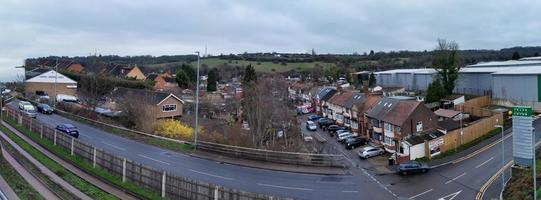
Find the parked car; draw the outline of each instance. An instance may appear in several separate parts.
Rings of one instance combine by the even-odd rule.
[[[308,115],[308,120],[311,121],[316,121],[322,117],[318,115],[310,115],[309,117]]]
[[[343,133],[337,134],[337,140],[340,141],[340,140],[350,136],[353,136],[353,134],[349,132],[341,132]]]
[[[377,155],[382,155],[384,154],[384,150],[380,148],[376,147],[373,147],[369,146],[371,147],[366,147],[362,149],[358,152],[359,157],[362,158],[366,159],[370,157],[379,156]]]
[[[328,118],[321,118],[319,119],[318,120],[318,124],[320,128],[324,128],[326,127],[334,124],[334,121]]]
[[[345,143],[346,149],[353,149],[361,146],[366,144],[367,142],[368,141],[364,138],[358,137],[352,137],[347,139],[346,138]]]
[[[418,172],[424,173],[428,172],[430,168],[426,163],[423,163],[415,161],[407,161],[405,162],[400,164],[398,173],[404,175],[414,173],[420,173]]]
[[[333,132],[335,132],[339,130],[345,130],[348,128],[346,127],[345,127],[337,125],[330,125],[327,129],[328,131],[332,133]]]
[[[77,138],[79,137],[79,133],[77,127],[74,126],[70,124],[58,124],[56,128],[57,130],[65,133],[73,137]]]
[[[342,143],[346,143],[344,142],[348,139],[358,137],[356,136],[352,133],[348,133],[350,134],[342,135],[342,137],[338,137],[338,142]]]
[[[45,114],[53,114],[54,110],[52,107],[47,104],[41,103],[42,104],[38,104],[37,109],[37,111],[42,113]]]
[[[338,130],[334,132],[334,136],[332,133],[331,136],[332,137],[336,136],[336,137],[340,134],[346,132],[350,132],[347,130]]]
[[[306,121],[306,129],[312,131],[316,131],[317,129],[317,128],[316,124],[312,121]]]
[[[20,101],[18,105],[19,109],[21,110],[23,114],[29,117],[36,118],[37,116],[36,108],[29,102],[25,101]]]

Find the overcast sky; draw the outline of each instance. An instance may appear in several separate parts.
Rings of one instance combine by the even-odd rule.
[[[214,1],[196,0],[185,1],[177,0],[113,0],[109,1],[47,0],[0,0],[0,80],[13,77],[11,67],[22,64],[24,58],[37,56],[60,55],[68,56],[87,55],[91,53],[125,55],[161,55],[188,54],[198,50],[203,52],[206,43],[209,54],[253,52],[308,52],[313,48],[318,53],[344,53],[398,50],[429,50],[434,48],[437,37],[457,41],[463,49],[497,49],[516,46],[541,46],[541,1],[519,1],[499,0],[483,1],[461,0],[446,1],[438,0],[398,0],[394,1],[376,0],[372,1],[364,0],[348,1],[286,0],[252,1],[218,0]]]

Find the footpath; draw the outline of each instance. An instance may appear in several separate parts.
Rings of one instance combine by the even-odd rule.
[[[39,151],[65,168],[80,177],[86,180],[102,190],[115,196],[121,199],[133,200],[138,199],[128,194],[122,190],[112,186],[97,178],[89,174],[77,167],[65,161],[49,151],[12,127],[8,124],[2,121],[1,123],[11,131],[24,140]]]

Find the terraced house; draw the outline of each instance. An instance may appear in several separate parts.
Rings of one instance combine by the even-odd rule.
[[[368,125],[370,136],[370,138],[373,142],[382,144],[386,151],[399,154],[405,151],[400,145],[401,142],[412,136],[422,134],[429,130],[435,130],[438,126],[437,124],[438,120],[437,116],[432,112],[421,102],[417,101],[410,97],[396,96],[394,97],[385,97],[379,100],[370,111],[366,114],[369,125]]]
[[[329,87],[324,87],[316,94],[313,100],[316,108],[316,113],[325,117],[327,117],[331,112],[330,108],[329,110],[327,104],[329,99],[335,94],[337,90],[335,88]]]

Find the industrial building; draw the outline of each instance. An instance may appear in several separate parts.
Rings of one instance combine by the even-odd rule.
[[[467,66],[461,69],[455,88],[455,93],[478,95],[487,95],[492,97],[497,104],[508,106],[517,105],[528,105],[533,107],[537,111],[541,111],[541,57],[532,57],[519,60],[505,61],[485,62]],[[423,68],[421,69],[401,69],[377,72],[375,73],[378,86],[386,87],[395,87],[400,86],[405,88],[410,91],[426,91],[429,85],[437,74],[435,70],[430,68]]]

